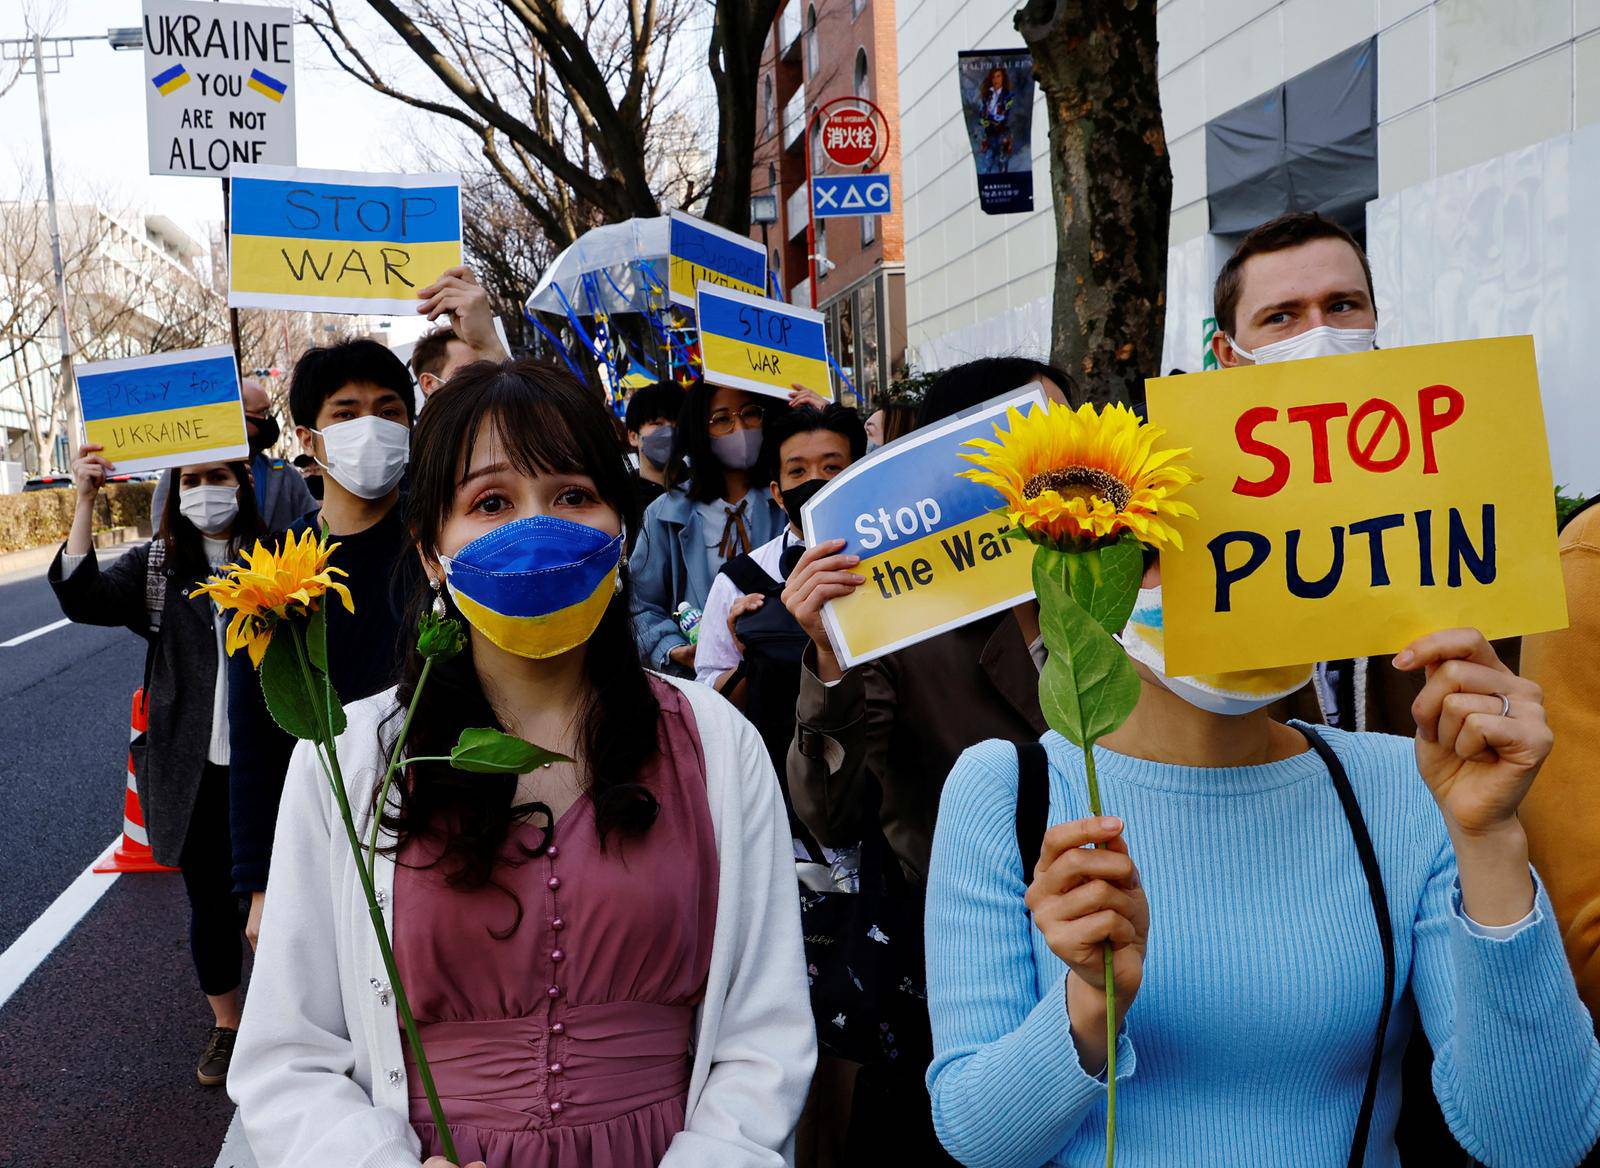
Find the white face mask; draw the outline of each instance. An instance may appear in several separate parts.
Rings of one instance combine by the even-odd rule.
[[[1119,640],[1129,656],[1147,667],[1165,688],[1196,707],[1221,716],[1242,716],[1289,695],[1307,684],[1313,672],[1313,665],[1291,666],[1217,674],[1174,677],[1166,674],[1164,656],[1164,619],[1160,586],[1152,589],[1141,589],[1133,612]]]
[[[1330,326],[1318,326],[1289,338],[1260,346],[1253,351],[1242,349],[1230,335],[1228,342],[1233,351],[1240,357],[1260,365],[1302,359],[1371,351],[1375,343],[1375,330],[1370,328],[1337,328]]]
[[[370,415],[329,425],[324,430],[311,430],[322,437],[326,462],[317,458],[319,465],[343,487],[358,496],[367,499],[381,498],[394,488],[403,475],[409,459],[410,429],[399,423]]]
[[[182,489],[179,493],[179,512],[205,535],[219,535],[231,526],[238,513],[237,487],[220,485],[201,485]]]

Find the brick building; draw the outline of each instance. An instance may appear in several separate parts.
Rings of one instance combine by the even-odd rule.
[[[758,95],[756,164],[751,185],[752,195],[777,194],[779,221],[766,229],[754,227],[751,236],[766,241],[772,275],[786,300],[803,306],[811,303],[807,243],[809,202],[806,184],[805,129],[809,114],[836,97],[868,98],[882,109],[890,129],[890,147],[878,170],[891,176],[895,212],[888,215],[818,220],[816,306],[826,314],[830,350],[856,388],[856,400],[840,385],[841,400],[860,405],[875,403],[905,366],[905,291],[898,105],[898,64],[893,0],[787,0],[775,21],[764,57]],[[812,169],[825,175],[837,171],[812,141]]]

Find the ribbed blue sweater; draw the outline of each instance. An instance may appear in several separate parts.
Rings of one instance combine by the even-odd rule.
[[[1340,1168],[1346,1163],[1367,1071],[1382,993],[1382,954],[1367,886],[1328,772],[1314,751],[1264,766],[1204,769],[1152,763],[1096,749],[1103,807],[1120,818],[1149,900],[1151,921],[1142,985],[1119,1039],[1117,1162],[1127,1168],[1289,1165]],[[1462,914],[1454,858],[1440,812],[1416,769],[1409,739],[1326,730],[1324,735],[1344,762],[1370,831],[1385,883],[1397,949],[1397,990],[1366,1164],[1392,1167],[1402,1054],[1419,1016],[1435,1052],[1433,1083],[1451,1129],[1466,1150],[1492,1168],[1574,1165],[1600,1134],[1600,1049],[1566,963],[1557,924],[1541,887],[1532,918],[1505,940],[1474,935]],[[1015,836],[1016,752],[1008,743],[986,742],[964,752],[943,789],[929,875],[926,925],[929,999],[936,1056],[927,1074],[936,1128],[946,1147],[970,1168],[1102,1165],[1104,1161],[1105,1081],[1085,1074],[1076,1057],[1065,1006],[1065,968],[1030,921]],[[1089,815],[1081,754],[1050,732],[1050,823]]]

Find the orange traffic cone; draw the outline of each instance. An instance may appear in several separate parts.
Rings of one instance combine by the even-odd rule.
[[[128,757],[124,807],[124,827],[121,839],[110,858],[92,868],[97,873],[134,873],[171,872],[179,870],[156,863],[151,852],[138,795],[131,749]],[[130,742],[147,730],[147,709],[143,687],[134,693],[130,729]]]

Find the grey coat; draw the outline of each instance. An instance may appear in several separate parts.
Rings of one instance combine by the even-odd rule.
[[[151,543],[127,551],[102,573],[92,550],[69,576],[62,577],[64,545],[47,574],[65,616],[78,623],[127,627],[150,643],[146,669],[148,732],[133,751],[139,796],[154,857],[159,864],[178,865],[210,745],[218,658],[211,602],[204,596],[191,600],[187,594],[205,577],[181,578],[169,558],[160,630],[153,631],[146,606],[146,577]]]

